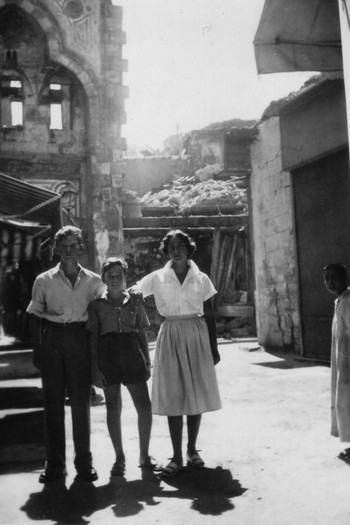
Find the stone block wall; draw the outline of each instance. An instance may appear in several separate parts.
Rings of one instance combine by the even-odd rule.
[[[280,126],[278,117],[271,117],[261,123],[258,137],[251,147],[252,171],[250,182],[252,205],[253,242],[256,288],[255,294],[257,329],[259,343],[265,347],[280,348],[288,348],[299,352],[300,346],[300,320],[298,304],[298,283],[292,203],[291,178],[289,172],[282,172],[281,155]]]

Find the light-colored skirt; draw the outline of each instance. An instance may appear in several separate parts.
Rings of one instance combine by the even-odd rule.
[[[167,318],[160,327],[157,341],[153,372],[152,395],[152,414],[172,416],[187,415],[195,415],[210,411],[221,409],[221,403],[214,364],[211,352],[208,331],[205,319],[197,316],[176,316]]]

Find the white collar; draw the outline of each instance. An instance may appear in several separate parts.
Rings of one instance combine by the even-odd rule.
[[[188,259],[189,269],[189,270],[197,275],[201,274],[200,273],[199,267],[194,262],[192,259]],[[170,260],[165,264],[164,269],[167,270],[173,270],[174,272],[172,265],[172,261]]]
[[[124,297],[123,304],[124,306],[130,299],[130,292],[129,294],[128,290],[124,290],[123,293]],[[107,287],[106,289],[103,293],[101,297],[102,298],[106,300],[111,302],[110,298],[108,296],[108,292]]]

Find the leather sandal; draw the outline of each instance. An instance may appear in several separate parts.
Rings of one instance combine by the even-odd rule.
[[[111,471],[111,476],[123,476],[125,473],[126,463],[125,465],[125,460],[116,460],[116,461],[113,465]]]
[[[198,452],[193,453],[195,454],[189,454],[191,453],[187,452],[187,464],[195,468],[203,468],[205,464],[203,460],[199,455]]]
[[[149,470],[155,472],[159,472],[163,470],[163,466],[156,461],[155,459],[150,456],[149,456],[147,461],[146,462],[139,465],[139,468]]]
[[[77,472],[76,479],[82,480],[88,482],[92,482],[97,480],[98,479],[98,475],[96,471],[93,467],[86,467],[88,468],[81,469]]]
[[[162,476],[165,477],[172,477],[178,474],[183,468],[182,462],[181,464],[177,464],[175,461],[171,460],[167,466],[162,470]]]
[[[63,478],[67,475],[65,469],[61,469],[47,468],[44,472],[40,474],[39,479],[39,483],[45,484],[47,483],[51,483],[55,481]]]

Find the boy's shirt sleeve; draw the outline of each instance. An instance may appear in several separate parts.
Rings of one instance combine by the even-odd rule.
[[[32,297],[27,309],[27,313],[36,315],[40,317],[45,310],[46,306],[45,297],[45,292],[46,292],[43,279],[39,278],[36,278],[32,290]]]

